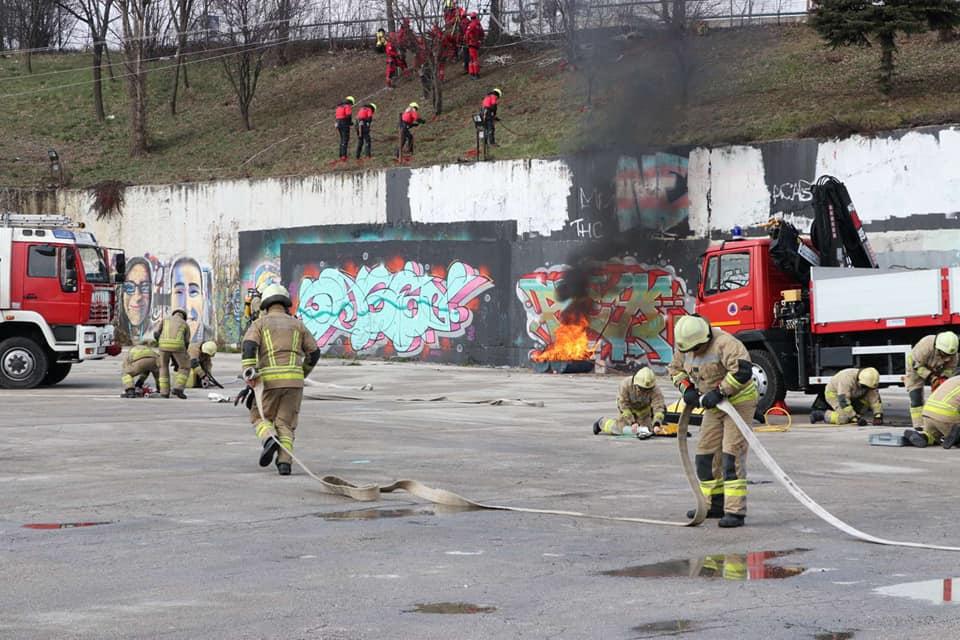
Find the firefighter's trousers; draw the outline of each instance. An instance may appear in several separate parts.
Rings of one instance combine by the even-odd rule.
[[[290,453],[293,449],[295,435],[303,394],[303,388],[278,388],[264,390],[262,395],[263,415],[258,412],[255,402],[251,408],[250,417],[257,436],[263,444],[271,436],[276,436],[281,446],[277,454],[276,463],[291,463],[292,459]]]
[[[632,428],[633,423],[641,427],[646,427],[652,430],[653,418],[652,408],[647,407],[645,411],[637,412],[624,412],[616,417],[603,417],[600,422],[602,429],[601,433],[613,435],[630,434],[636,435],[636,430]]]
[[[960,422],[951,422],[935,419],[928,416],[923,416],[922,421],[922,433],[926,438],[929,444],[932,445],[941,443],[944,437],[948,435],[954,427],[960,426]]]
[[[130,390],[134,388],[142,386],[148,377],[152,374],[159,388],[159,371],[157,367],[155,358],[145,358],[140,360],[135,361],[129,365],[124,366],[122,374],[122,382],[124,390]]]
[[[912,425],[915,429],[921,429],[923,425],[923,419],[924,391],[925,381],[916,374],[912,369],[908,369],[903,379],[904,385],[909,395],[910,403],[910,413]]]
[[[190,372],[190,359],[187,351],[173,352],[161,351],[161,362],[159,376],[159,388],[162,397],[169,397],[171,392],[170,377],[170,370],[172,361],[177,364],[178,369],[175,373],[174,384],[174,389],[181,391],[184,389]]]
[[[696,449],[696,468],[702,492],[708,503],[723,496],[724,512],[739,515],[746,515],[747,497],[746,460],[748,445],[731,417],[718,409],[708,409],[704,412]],[[733,406],[747,425],[751,425],[758,401],[750,400]]]
[[[853,423],[856,422],[859,416],[871,412],[870,406],[862,399],[855,399],[851,401],[844,407],[840,407],[838,396],[833,394],[827,393],[825,399],[832,409],[825,411],[824,418],[826,423],[837,425]]]

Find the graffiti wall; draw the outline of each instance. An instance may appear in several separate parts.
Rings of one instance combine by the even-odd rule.
[[[127,262],[127,274],[121,290],[120,328],[134,341],[153,336],[164,318],[176,308],[185,309],[193,343],[215,338],[213,277],[211,268],[188,256],[181,256],[165,259],[149,254],[129,258]]]

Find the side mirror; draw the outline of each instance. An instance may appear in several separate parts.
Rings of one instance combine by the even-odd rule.
[[[61,280],[62,290],[66,292],[75,292],[77,289],[78,276],[76,266],[75,254],[72,248],[63,249],[63,270],[61,276]]]
[[[115,282],[118,284],[124,284],[126,274],[125,253],[123,252],[116,252],[113,256],[113,262],[115,278]]]

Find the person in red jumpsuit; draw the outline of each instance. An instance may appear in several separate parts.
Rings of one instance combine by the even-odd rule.
[[[474,79],[478,79],[480,70],[479,53],[479,49],[483,42],[485,34],[477,13],[473,12],[464,37],[468,50],[469,57],[468,68],[468,72]]]
[[[485,138],[490,145],[496,145],[495,136],[495,122],[499,120],[497,116],[497,112],[499,100],[502,96],[502,92],[499,88],[495,88],[483,98],[480,113],[483,124]]]
[[[339,157],[342,162],[347,159],[350,131],[353,124],[352,115],[352,109],[356,99],[352,96],[347,96],[344,100],[336,106],[335,115],[335,125],[338,131],[340,139],[339,150]]]
[[[412,133],[412,129],[426,122],[419,114],[419,105],[415,102],[411,102],[401,115],[401,144],[398,153],[398,157],[401,156],[406,147],[411,155],[414,153],[414,139]]]
[[[386,86],[393,88],[393,78],[397,76],[400,71],[405,67],[395,42],[394,33],[386,40],[386,55],[387,59],[386,68]]]

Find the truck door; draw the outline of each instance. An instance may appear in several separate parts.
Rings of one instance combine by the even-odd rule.
[[[74,250],[72,246],[41,244],[25,244],[17,243],[19,250],[25,255],[26,269],[22,272],[21,283],[21,310],[38,312],[49,325],[74,325],[80,322],[79,290]],[[25,264],[21,259],[17,264]]]
[[[701,300],[699,307],[702,315],[710,320],[713,326],[721,327],[732,333],[755,328],[756,322],[754,294],[754,284],[751,277],[751,249],[746,247],[742,249],[712,255],[708,258],[705,270],[705,277],[701,285]]]

